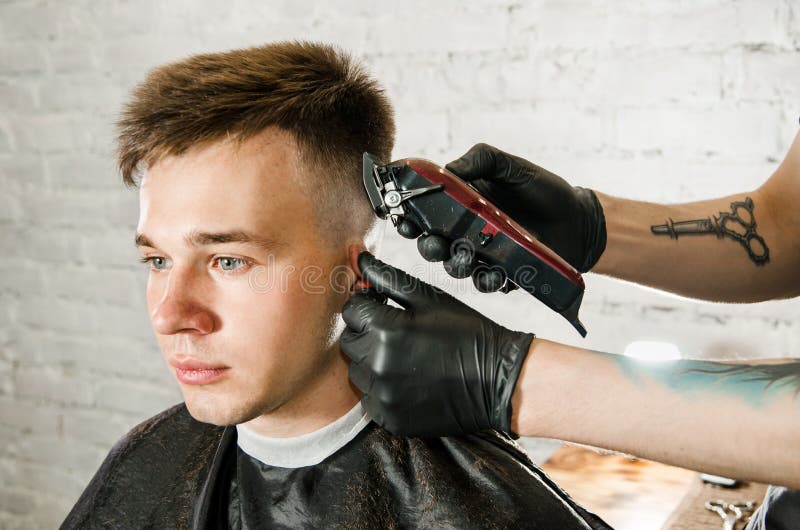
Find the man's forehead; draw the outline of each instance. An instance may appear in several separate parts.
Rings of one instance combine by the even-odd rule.
[[[232,139],[222,139],[198,145],[183,153],[164,156],[143,172],[140,189],[140,193],[144,194],[150,191],[168,191],[170,187],[182,186],[196,190],[201,186],[217,185],[217,190],[228,188],[235,190],[237,184],[267,184],[272,187],[281,182],[293,183],[303,177],[299,156],[295,142],[284,133],[271,133],[265,131],[246,140]]]
[[[163,226],[172,225],[169,229],[174,233],[177,227],[195,226],[207,228],[223,227],[228,232],[264,233],[266,228],[274,232],[288,230],[290,224],[299,223],[311,214],[314,206],[298,180],[304,177],[298,165],[293,142],[287,144],[284,136],[278,136],[272,141],[262,135],[252,139],[252,145],[239,145],[234,142],[222,142],[159,161],[146,171],[140,186],[140,232],[146,232],[144,225]],[[227,238],[235,237],[228,233]]]
[[[182,238],[184,245],[191,247],[199,247],[231,243],[250,244],[265,249],[273,249],[280,244],[279,240],[268,237],[243,229],[233,228],[235,229],[211,231],[194,228],[183,234]],[[144,247],[159,248],[157,242],[153,240],[152,236],[144,232],[136,232],[134,244],[138,247]]]

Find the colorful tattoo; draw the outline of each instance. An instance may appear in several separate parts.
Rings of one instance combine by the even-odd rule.
[[[641,382],[643,377],[654,379],[675,391],[689,393],[719,391],[742,398],[755,406],[764,407],[776,397],[789,395],[797,402],[800,395],[800,362],[757,365],[729,364],[689,360],[658,362],[642,361],[623,356],[614,356],[617,363],[623,373],[632,380]]]

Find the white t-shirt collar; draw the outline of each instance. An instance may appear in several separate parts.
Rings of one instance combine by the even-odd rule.
[[[320,429],[297,437],[279,438],[267,437],[256,433],[242,424],[236,425],[238,446],[248,455],[268,465],[285,468],[296,468],[316,465],[339,450],[356,436],[371,420],[359,401],[348,413]]]

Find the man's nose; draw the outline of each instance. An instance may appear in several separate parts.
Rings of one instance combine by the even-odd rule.
[[[190,269],[173,267],[170,272],[161,294],[151,309],[151,321],[155,332],[164,335],[174,334],[180,332],[189,332],[204,334],[212,332],[215,325],[215,320],[212,312],[198,297],[198,293],[203,292],[200,281]]]

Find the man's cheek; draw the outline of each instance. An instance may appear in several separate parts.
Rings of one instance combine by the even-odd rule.
[[[296,298],[280,291],[271,291],[257,294],[252,293],[245,298],[238,301],[234,308],[229,309],[227,318],[236,334],[242,334],[247,335],[243,339],[250,343],[257,340],[263,345],[274,342],[288,331],[296,331],[298,325],[302,323],[302,306],[298,306]]]
[[[147,281],[145,293],[148,310],[148,312],[151,312],[155,304],[158,300],[158,293],[161,292],[158,280],[154,280],[150,274]]]

